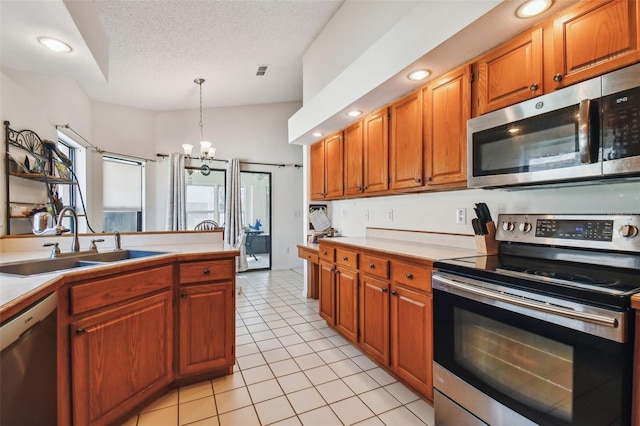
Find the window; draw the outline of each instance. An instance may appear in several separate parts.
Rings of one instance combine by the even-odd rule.
[[[57,147],[64,154],[69,158],[72,164],[70,168],[70,179],[77,182],[77,177],[75,176],[76,164],[76,148],[70,143],[59,139]],[[59,185],[57,189],[64,206],[76,207],[76,191],[74,191],[72,186],[68,185]]]
[[[217,221],[218,225],[223,226],[225,213],[225,170],[211,170],[210,174],[204,177],[198,170],[186,169],[186,201],[187,229],[194,229],[197,224],[204,220],[212,220]]]
[[[144,162],[104,155],[103,160],[103,232],[110,232],[118,231],[123,232],[129,232],[142,231],[144,180]]]

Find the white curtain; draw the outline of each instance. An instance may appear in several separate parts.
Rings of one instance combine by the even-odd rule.
[[[228,161],[227,167],[226,184],[226,188],[225,192],[226,196],[225,221],[225,228],[224,232],[225,242],[233,246],[240,251],[240,255],[237,259],[237,272],[247,271],[248,267],[245,245],[245,236],[242,221],[242,216],[240,180],[240,163],[239,159],[235,158]]]
[[[166,222],[166,230],[171,231],[186,230],[186,187],[185,170],[184,166],[185,158],[183,154],[175,153],[171,153],[169,159],[169,177]]]

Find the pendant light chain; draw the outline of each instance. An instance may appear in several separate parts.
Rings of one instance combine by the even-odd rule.
[[[200,119],[199,123],[201,136],[200,141],[204,140],[203,133],[203,123],[202,114],[203,110],[202,101],[202,83],[206,82],[202,78],[198,78],[193,81],[200,86]]]

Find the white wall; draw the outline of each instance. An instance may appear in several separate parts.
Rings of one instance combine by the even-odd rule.
[[[156,159],[156,153],[181,152],[181,144],[187,142],[197,145],[199,139],[199,110],[162,112],[155,112],[91,101],[74,81],[37,74],[3,69],[1,74],[0,119],[9,121],[15,130],[32,129],[43,139],[57,140],[56,124],[67,124],[94,145],[106,151],[141,158]],[[206,109],[203,116],[205,135],[218,150],[215,157],[226,159],[237,157],[244,161],[292,164],[302,164],[302,147],[289,145],[287,141],[287,118],[301,106],[298,102],[225,108]],[[244,170],[272,172],[272,209],[273,269],[282,269],[301,266],[295,246],[301,241],[300,230],[302,226],[302,182],[304,171],[293,167],[243,166]],[[166,204],[167,160],[157,158],[158,162],[148,162],[146,169],[146,230],[160,230],[164,229]],[[92,227],[99,233],[102,228],[102,167],[101,154],[90,152],[81,152],[87,156],[88,183],[84,194]],[[0,234],[5,234],[5,208],[0,214]],[[0,202],[5,205],[5,195],[2,189]],[[224,168],[226,163],[216,162],[216,168]],[[4,189],[5,173],[1,170],[2,184]]]
[[[354,236],[365,236],[366,227],[415,230],[473,235],[471,220],[474,216],[473,208],[475,203],[486,202],[495,221],[500,213],[598,213],[602,214],[623,213],[640,213],[640,181],[627,183],[597,184],[557,188],[522,189],[509,191],[501,189],[491,190],[472,189],[466,190],[368,198],[330,202],[331,207],[330,212],[332,223],[343,235]],[[457,225],[455,221],[455,212],[456,208],[465,208],[467,215],[466,225]],[[392,210],[392,222],[387,219],[388,210]],[[369,217],[368,221],[364,218],[367,210]]]

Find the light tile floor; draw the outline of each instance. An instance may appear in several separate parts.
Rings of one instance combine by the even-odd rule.
[[[346,425],[434,425],[433,407],[384,371],[326,324],[318,315],[318,301],[304,297],[302,293],[303,277],[300,270],[246,272],[237,276],[237,287],[241,290],[236,299],[236,350],[237,362],[232,375],[187,386],[171,391],[150,404],[137,415],[126,422],[125,426],[163,426],[192,425],[196,426],[257,425],[309,425],[313,426]]]

